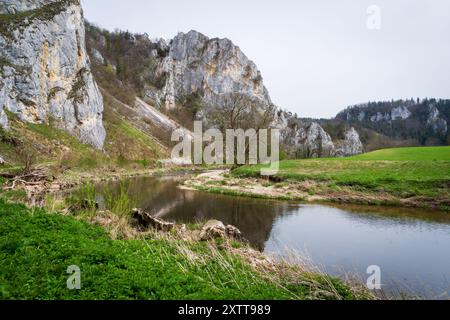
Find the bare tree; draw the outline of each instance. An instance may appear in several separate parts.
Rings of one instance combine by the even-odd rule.
[[[36,153],[32,148],[28,146],[24,143],[22,143],[19,147],[15,149],[15,153],[17,157],[17,159],[19,163],[22,167],[23,173],[27,174],[31,172],[32,172],[33,168],[36,163],[37,158]]]
[[[265,104],[257,99],[253,99],[245,94],[237,93],[223,95],[218,107],[214,107],[209,112],[208,118],[210,122],[209,124],[214,126],[224,132],[228,129],[236,130],[241,129],[245,131],[252,129],[258,134],[263,129],[268,129],[274,118],[275,107],[270,105]],[[249,138],[245,143],[245,151],[248,156],[250,146],[249,144],[250,140]],[[235,153],[237,152],[235,144]]]

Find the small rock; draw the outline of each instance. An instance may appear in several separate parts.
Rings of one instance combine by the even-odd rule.
[[[230,225],[229,224],[226,228],[226,233],[227,237],[228,237],[232,239],[240,240],[242,238],[242,234],[240,230],[234,226]]]
[[[200,236],[201,241],[206,241],[214,239],[223,238],[227,237],[226,236],[226,228],[224,224],[220,221],[216,220],[209,220],[204,226],[201,231]]]

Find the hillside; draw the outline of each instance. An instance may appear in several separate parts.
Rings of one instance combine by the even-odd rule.
[[[46,0],[41,2],[31,1],[18,5],[17,1],[11,1],[0,8],[0,52],[2,56],[0,67],[0,116],[2,129],[0,133],[0,155],[8,166],[23,165],[23,162],[43,163],[54,166],[54,170],[65,171],[72,168],[84,170],[100,167],[141,167],[156,166],[158,160],[169,157],[168,149],[143,125],[128,114],[123,117],[122,106],[106,92],[97,85],[95,74],[91,72],[91,62],[85,46],[85,26],[80,1],[56,1]],[[123,87],[121,83],[110,83],[109,86]]]
[[[387,102],[374,102],[350,107],[338,114],[334,121],[338,123],[344,123],[375,132],[380,135],[409,144],[426,146],[429,145],[448,145],[450,142],[450,134],[448,126],[450,122],[450,100],[433,99],[413,100],[412,99]],[[368,141],[376,137],[367,137]]]
[[[107,31],[84,21],[79,1],[54,1],[46,0],[38,3],[32,1],[15,8],[22,11],[20,15],[13,14],[7,5],[3,7],[0,22],[4,32],[0,35],[3,42],[1,67],[2,94],[0,100],[0,122],[5,132],[9,130],[12,122],[17,136],[17,126],[11,118],[37,125],[49,125],[54,129],[61,129],[77,137],[80,142],[89,144],[117,162],[146,162],[166,158],[172,144],[170,137],[173,131],[182,128],[189,136],[194,120],[203,120],[205,127],[216,127],[220,129],[274,127],[282,131],[282,153],[284,158],[315,158],[339,156],[350,156],[386,147],[432,145],[447,145],[449,138],[450,104],[448,100],[430,99],[371,103],[350,107],[331,120],[315,119],[302,119],[274,105],[258,68],[240,49],[228,39],[209,38],[196,31],[180,33],[170,40],[152,39],[148,34],[134,34],[123,31]],[[74,26],[67,28],[64,23],[65,19],[72,21]],[[12,156],[6,151],[4,158],[11,160]],[[30,37],[34,32],[38,32],[37,37]],[[64,30],[57,34],[51,30]],[[27,135],[23,135],[21,140],[27,140]]]

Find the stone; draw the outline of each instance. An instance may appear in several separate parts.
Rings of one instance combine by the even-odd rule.
[[[240,230],[234,226],[230,225],[226,226],[226,233],[227,237],[233,239],[237,240],[241,240],[242,238],[242,234]]]
[[[399,107],[392,109],[391,114],[391,119],[394,120],[405,120],[410,118],[412,114],[407,107],[403,106],[404,107]]]
[[[339,157],[343,157],[352,156],[364,153],[364,147],[359,135],[355,128],[351,127],[345,134],[345,139],[337,144],[336,148],[335,155]]]
[[[0,3],[0,13],[12,14],[25,11],[32,10],[36,9],[44,5],[51,4],[51,3],[59,1],[60,0],[2,0]]]
[[[318,158],[330,156],[334,153],[334,144],[329,134],[316,122],[311,123],[304,126],[295,128],[293,133],[291,133],[291,137],[288,139],[288,143],[295,146],[300,152],[303,157],[310,158]]]
[[[203,241],[207,241],[220,238],[225,238],[226,236],[226,228],[224,224],[220,221],[216,220],[209,220],[203,227],[200,233],[200,240]]]
[[[234,93],[239,93],[259,101],[265,105],[270,105],[271,101],[267,90],[264,86],[261,74],[254,63],[245,56],[243,52],[228,39],[210,39],[197,31],[191,31],[187,33],[180,33],[168,44],[162,40],[157,41],[161,51],[168,51],[167,56],[161,61],[158,72],[161,76],[165,74],[166,80],[164,86],[159,93],[146,93],[147,96],[157,96],[161,100],[159,104],[169,109],[174,109],[176,101],[192,94],[200,94],[205,105],[220,105],[222,96]]]
[[[427,121],[427,126],[432,129],[432,131],[436,134],[443,136],[447,135],[448,131],[448,124],[446,120],[441,118],[439,109],[435,106],[430,104],[429,109],[429,115]]]
[[[92,57],[96,60],[97,60],[97,62],[101,64],[105,64],[106,62],[105,58],[102,55],[97,49],[93,48],[91,50]]]
[[[16,114],[21,121],[35,123],[47,123],[51,117],[55,120],[57,126],[76,136],[81,142],[89,144],[98,149],[102,149],[106,135],[102,120],[103,110],[103,99],[91,72],[90,63],[85,46],[85,27],[81,6],[79,0],[3,0],[0,6],[0,12],[25,11],[40,8],[45,12],[53,12],[52,16],[45,15],[41,17],[37,14],[26,20],[18,21],[0,33],[0,54],[3,62],[0,71],[0,124],[4,129],[8,129],[8,121],[3,108]]]
[[[378,113],[370,118],[372,122],[376,122],[389,121],[391,120],[391,114],[383,114],[380,112],[376,112]]]

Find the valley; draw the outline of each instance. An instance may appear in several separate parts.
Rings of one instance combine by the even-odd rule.
[[[177,33],[172,39],[152,38],[149,34],[107,30],[85,20],[80,0],[3,0],[0,4],[0,261],[0,300],[359,300],[427,298],[440,299],[448,297],[448,284],[439,283],[442,276],[448,276],[449,261],[444,251],[449,245],[450,179],[450,99],[428,98],[370,102],[351,106],[329,119],[304,118],[273,102],[260,70],[230,38],[210,38],[195,30]],[[195,141],[197,127],[217,132],[240,131],[260,135],[277,131],[277,141],[259,143],[260,152],[251,159],[254,145],[249,137],[230,143],[231,156],[242,155],[243,161],[217,161],[229,139],[214,149],[214,157],[171,157],[178,142],[172,140],[175,132],[195,149],[212,150],[209,140]],[[385,291],[367,290],[365,270],[373,258],[392,275]],[[83,273],[81,290],[71,291],[66,286],[68,266],[78,266]],[[255,163],[271,157],[279,168],[276,174],[261,175],[267,165]],[[312,247],[312,262],[304,251]]]

